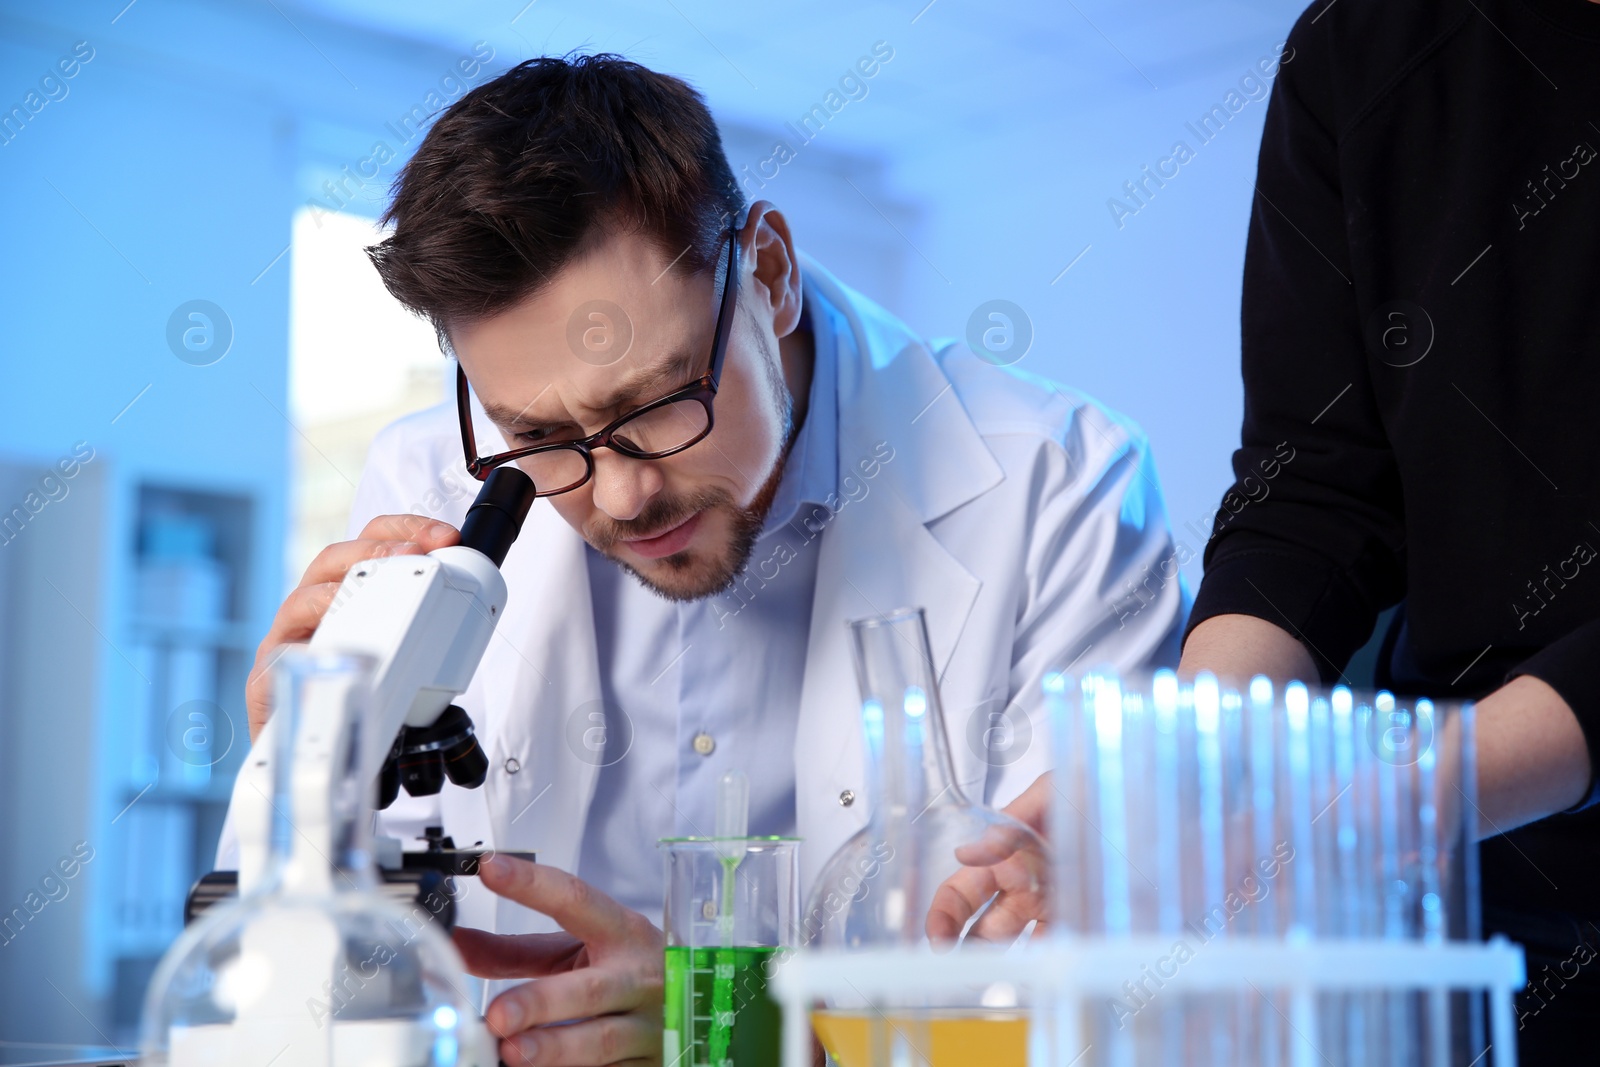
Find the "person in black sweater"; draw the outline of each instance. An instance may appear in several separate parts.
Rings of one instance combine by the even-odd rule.
[[[1530,984],[1517,1001],[1523,1063],[1594,1062],[1600,1013],[1600,711],[1600,225],[1600,3],[1587,0],[1318,0],[1296,23],[1268,109],[1247,246],[1242,313],[1244,420],[1233,469],[1245,491],[1271,470],[1270,494],[1218,514],[1186,640],[1182,670],[1338,681],[1384,610],[1397,604],[1379,653],[1376,684],[1401,693],[1478,699],[1484,925],[1526,946]]]

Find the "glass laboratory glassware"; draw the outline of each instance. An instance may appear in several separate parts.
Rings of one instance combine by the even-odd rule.
[[[1473,706],[1255,678],[1241,685],[1203,673],[1188,681],[1163,670],[1147,676],[1098,672],[1045,680],[1054,736],[1057,793],[1051,824],[1057,863],[1057,933],[1074,938],[1154,937],[1172,949],[1151,959],[1082,1021],[1083,1067],[1099,1064],[1282,1064],[1375,1065],[1468,1064],[1484,1050],[1479,1001],[1445,988],[1299,992],[1259,981],[1243,990],[1180,994],[1162,987],[1211,944],[1246,939],[1315,952],[1320,943],[1356,939],[1429,943],[1479,939]]]
[[[175,940],[153,974],[143,1010],[140,1063],[145,1067],[196,1067],[223,1063],[248,1067],[292,1064],[298,1067],[494,1067],[499,1058],[468,993],[463,963],[446,933],[433,921],[432,904],[405,907],[379,894],[368,838],[374,790],[348,756],[359,749],[354,733],[363,719],[371,661],[361,656],[313,652],[301,647],[287,650],[274,668],[274,772],[269,860],[260,889],[207,910]],[[323,752],[331,791],[327,852],[314,847],[305,829],[316,821],[309,806],[326,800],[295,763],[315,760]],[[355,724],[344,745],[325,746],[328,734],[317,729],[341,720]]]
[[[809,944],[824,949],[870,949],[900,945],[955,951],[969,941],[1013,943],[1030,938],[1050,902],[1051,862],[1042,839],[1021,822],[969,800],[956,782],[923,609],[915,608],[851,622],[854,658],[861,691],[867,769],[868,823],[825,864],[810,894],[804,918]],[[870,1002],[841,991],[814,1010],[811,1021],[819,1039],[843,1067],[873,1064],[1022,1066],[1028,1054],[1028,1011],[1013,988],[996,986],[959,990],[941,998],[906,997],[894,1003]],[[974,920],[961,905],[961,897],[987,901]]]
[[[780,1062],[780,1008],[766,991],[770,969],[795,947],[799,923],[797,839],[776,837],[715,836],[664,839],[659,843],[666,865],[663,1063],[687,1067],[769,1067]]]

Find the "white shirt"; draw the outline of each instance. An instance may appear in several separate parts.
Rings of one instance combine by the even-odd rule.
[[[818,560],[817,538],[798,521],[802,507],[824,506],[837,489],[836,351],[852,344],[843,319],[809,286],[803,303],[814,343],[814,363],[806,416],[794,441],[773,502],[746,568],[729,591],[694,602],[670,602],[591,548],[586,552],[600,671],[602,706],[589,712],[602,732],[591,734],[600,770],[575,873],[630,908],[658,920],[664,897],[664,860],[644,844],[671,836],[708,836],[712,833],[717,780],[729,769],[743,770],[750,782],[749,830],[751,834],[792,836],[796,833],[794,741]]]

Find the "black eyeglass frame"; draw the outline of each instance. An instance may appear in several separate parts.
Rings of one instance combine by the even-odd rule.
[[[634,459],[661,459],[684,451],[708,436],[714,426],[713,400],[717,393],[732,326],[737,287],[738,230],[730,228],[728,235],[729,250],[723,292],[719,306],[708,372],[694,382],[622,415],[594,434],[580,440],[519,448],[487,456],[478,456],[472,424],[469,381],[458,361],[457,386],[458,415],[467,470],[477,480],[484,481],[495,467],[533,454],[565,450],[578,452],[584,459],[586,475],[581,479],[557,490],[535,486],[535,496],[551,496],[577,489],[592,479],[594,471],[592,450],[605,446]],[[651,411],[687,400],[697,400],[705,410],[706,425],[700,433],[684,443],[663,451],[641,452],[616,439],[616,431],[630,421]]]

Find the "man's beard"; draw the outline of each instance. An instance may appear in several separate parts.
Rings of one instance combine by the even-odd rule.
[[[586,536],[593,547],[635,577],[644,586],[665,599],[687,602],[717,595],[732,586],[750,558],[772,505],[785,465],[786,456],[781,458],[750,505],[740,508],[724,489],[710,489],[673,499],[656,498],[649,503],[637,518],[626,523],[608,522],[605,531],[588,530]],[[725,551],[714,556],[690,548],[654,561],[668,573],[654,578],[614,554],[615,545],[624,538],[671,529],[698,513],[706,515],[719,514],[729,517],[729,540]]]
[[[665,599],[686,602],[712,597],[730,588],[743,571],[755,547],[779,487],[797,432],[793,416],[793,402],[780,372],[768,374],[768,387],[782,417],[783,447],[773,468],[750,504],[741,508],[725,489],[704,489],[681,497],[652,499],[634,519],[623,522],[606,519],[601,529],[592,524],[583,533],[591,546],[634,576],[644,586]],[[718,558],[687,549],[655,561],[682,584],[663,585],[613,553],[618,541],[669,531],[698,513],[727,515],[729,519],[730,537],[726,551]],[[774,354],[762,362],[770,369],[777,361]],[[695,447],[709,447],[706,440]]]

